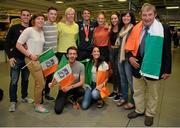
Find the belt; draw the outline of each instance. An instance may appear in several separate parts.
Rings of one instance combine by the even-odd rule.
[[[111,48],[119,48],[119,45],[111,45]]]

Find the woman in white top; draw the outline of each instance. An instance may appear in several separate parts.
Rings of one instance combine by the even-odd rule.
[[[34,97],[35,105],[35,111],[38,112],[42,113],[46,113],[49,111],[41,105],[40,104],[42,100],[42,92],[45,84],[44,79],[44,78],[41,66],[38,60],[38,56],[43,52],[43,46],[45,41],[44,36],[42,29],[42,28],[44,24],[44,15],[40,13],[39,14],[35,14],[32,18],[32,27],[30,27],[24,30],[20,36],[18,40],[16,45],[17,49],[23,53],[26,56],[25,61],[35,81]]]

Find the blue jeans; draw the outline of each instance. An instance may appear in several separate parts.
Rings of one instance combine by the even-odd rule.
[[[111,65],[113,72],[112,76],[113,84],[113,91],[120,92],[121,88],[119,75],[120,75],[118,69],[118,60],[119,48],[111,48],[110,46],[109,50],[110,48],[110,55],[109,56]]]
[[[15,66],[10,68],[10,75],[11,79],[10,83],[9,92],[10,102],[17,102],[17,84],[19,79],[20,73],[21,71],[21,94],[22,96],[20,97],[24,98],[27,97],[28,93],[28,87],[29,71],[27,67],[23,68],[25,69],[21,69],[25,64],[25,63],[24,59],[14,58],[16,59],[16,63]]]
[[[132,75],[132,71],[131,66],[127,60],[123,61],[122,63],[118,62],[118,67],[120,75],[121,82],[122,96],[123,94],[122,98],[126,101],[128,101],[128,85],[129,85],[131,92],[131,96],[130,101],[134,102],[133,101],[133,84]]]
[[[82,107],[81,105],[82,109],[86,110],[87,109],[88,109],[92,101],[93,100],[97,100],[101,98],[100,95],[99,89],[98,91],[96,88],[91,89],[87,87],[85,91],[84,97],[82,103]]]

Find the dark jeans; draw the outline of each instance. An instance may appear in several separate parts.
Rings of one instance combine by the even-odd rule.
[[[16,63],[15,66],[10,68],[10,75],[11,79],[10,83],[9,92],[10,102],[17,102],[17,84],[19,79],[20,73],[21,71],[21,94],[22,96],[20,97],[24,98],[27,97],[28,93],[28,87],[29,71],[27,67],[26,67],[23,69],[21,69],[25,64],[24,58],[23,60],[18,58],[14,58],[16,59]]]
[[[131,94],[130,99],[129,97],[131,103],[133,103],[133,92],[134,94],[133,84],[132,71],[131,66],[128,61],[129,60],[126,60],[121,63],[119,61],[118,66],[118,67],[120,74],[121,83],[122,95],[123,93],[122,99],[125,99],[123,100],[128,101],[128,91],[130,87],[130,89]]]
[[[68,97],[71,96],[72,96],[73,101],[74,101],[76,102],[78,98],[83,96],[84,94],[84,89],[81,87],[76,88],[72,89],[67,92],[66,93],[61,90],[59,90],[58,94],[55,101],[55,105],[54,109],[56,114],[61,114],[64,108],[64,106],[66,102]]]
[[[111,65],[113,72],[112,76],[113,84],[113,91],[120,93],[121,91],[121,87],[120,74],[118,68],[118,60],[119,62],[118,56],[119,52],[119,48],[111,48],[110,46],[109,50],[110,48],[110,57],[109,55]]]

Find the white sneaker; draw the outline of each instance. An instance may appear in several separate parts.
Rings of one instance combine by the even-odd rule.
[[[28,103],[32,104],[34,101],[34,100],[27,97],[23,99],[20,100],[24,103]]]
[[[12,102],[10,103],[9,112],[15,112],[16,108],[16,102]]]

